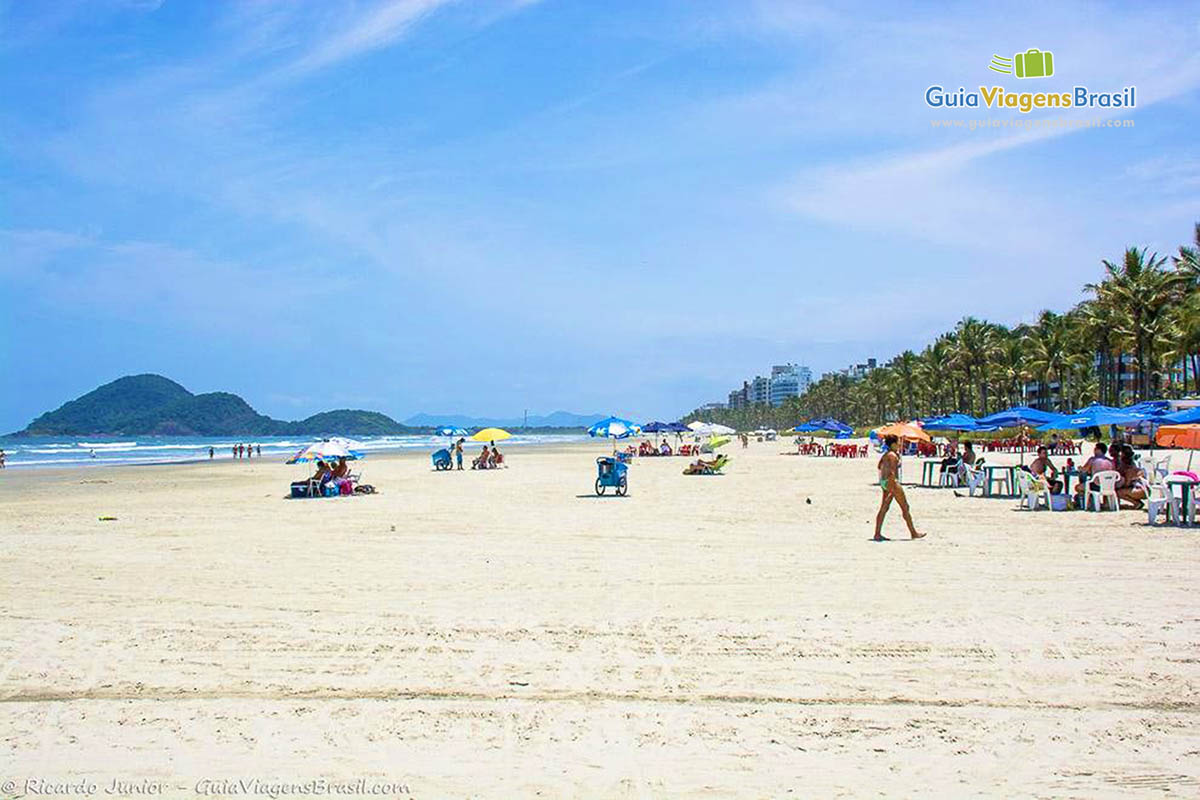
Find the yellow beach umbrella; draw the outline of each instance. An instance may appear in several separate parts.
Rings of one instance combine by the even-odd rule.
[[[483,442],[500,441],[511,438],[512,434],[502,429],[493,427],[483,429],[479,431],[472,436],[472,440]]]
[[[731,438],[727,436],[712,436],[708,443],[709,447],[714,451],[719,448],[727,444],[731,441]]]

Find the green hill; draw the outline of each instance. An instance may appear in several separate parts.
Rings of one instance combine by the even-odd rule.
[[[288,434],[308,435],[319,436],[340,433],[356,435],[393,435],[413,432],[419,429],[406,426],[379,412],[347,409],[340,409],[316,414],[298,422],[288,423]]]
[[[344,409],[320,413],[296,422],[279,421],[258,413],[244,399],[232,393],[218,392],[195,395],[179,384],[159,375],[146,374],[120,378],[40,416],[18,435],[137,435],[246,436],[343,434],[348,435],[393,435],[417,432],[379,412]]]

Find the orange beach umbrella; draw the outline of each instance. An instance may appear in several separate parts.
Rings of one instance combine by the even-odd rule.
[[[902,422],[881,427],[875,430],[878,437],[883,438],[889,435],[895,435],[903,440],[931,442],[930,436],[916,424],[910,422],[906,423]]]

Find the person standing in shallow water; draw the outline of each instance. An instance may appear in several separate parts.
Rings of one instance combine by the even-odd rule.
[[[884,438],[887,449],[878,463],[879,477],[879,484],[883,494],[875,525],[874,541],[887,541],[887,537],[881,536],[882,525],[893,500],[898,504],[912,539],[922,538],[926,535],[916,530],[912,519],[906,495],[899,481],[900,458],[898,454],[899,440],[896,435],[889,435]]]

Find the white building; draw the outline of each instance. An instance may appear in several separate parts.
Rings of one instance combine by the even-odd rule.
[[[756,376],[750,383],[750,394],[749,401],[751,405],[768,405],[770,398],[770,379],[762,376]]]
[[[805,366],[790,363],[783,365],[773,365],[769,386],[769,405],[776,407],[781,406],[788,397],[799,397],[808,390],[812,382],[811,370]]]

